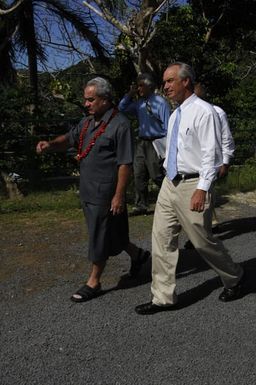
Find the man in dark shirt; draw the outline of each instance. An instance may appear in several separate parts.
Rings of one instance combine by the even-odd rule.
[[[149,258],[149,252],[141,249],[129,241],[128,219],[125,198],[126,189],[131,171],[132,159],[132,145],[129,121],[112,105],[112,88],[109,82],[99,77],[88,82],[84,91],[85,106],[88,111],[89,117],[82,119],[80,123],[66,134],[62,135],[51,141],[39,141],[36,149],[39,154],[46,151],[64,151],[70,147],[78,147],[77,157],[80,164],[80,197],[87,222],[89,235],[89,244],[88,257],[92,264],[92,269],[86,284],[79,289],[71,298],[74,302],[82,302],[87,301],[99,295],[101,290],[100,280],[109,256],[118,255],[123,249],[131,256],[131,264],[130,275],[134,276],[139,271],[141,266]]]

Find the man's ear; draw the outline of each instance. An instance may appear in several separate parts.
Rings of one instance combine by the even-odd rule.
[[[190,79],[188,78],[187,78],[183,79],[183,80],[185,87],[188,87],[189,85]]]
[[[184,79],[183,80],[184,84],[186,88],[191,89],[192,86],[190,78],[186,78]]]

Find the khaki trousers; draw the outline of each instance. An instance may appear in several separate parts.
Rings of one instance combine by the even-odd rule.
[[[229,288],[235,286],[243,275],[243,271],[240,265],[234,263],[220,240],[213,236],[211,228],[212,226],[212,211],[211,192],[207,193],[205,208],[203,212],[190,211],[190,202],[192,195],[196,189],[198,182],[198,178],[189,179],[176,182],[171,182],[165,177],[157,200],[154,217],[152,235],[152,282],[151,289],[153,296],[152,302],[158,305],[167,305],[177,303],[177,297],[175,293],[176,281],[176,268],[179,254],[178,245],[178,238],[182,227],[202,258],[213,268],[220,277],[225,288]]]

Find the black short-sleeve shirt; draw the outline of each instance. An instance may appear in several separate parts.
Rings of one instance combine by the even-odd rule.
[[[117,181],[118,169],[118,165],[131,164],[133,157],[132,142],[130,124],[128,120],[123,114],[119,112],[113,118],[106,127],[105,132],[98,137],[94,145],[88,155],[80,161],[80,196],[82,201],[98,204],[109,204],[115,192]],[[66,134],[70,144],[73,148],[78,146],[80,134],[83,127],[88,118],[81,120],[79,124],[73,128]],[[93,117],[89,124],[88,129],[84,137],[82,151],[87,147],[98,128],[95,124]],[[102,121],[107,122],[113,112],[112,108],[104,114]]]

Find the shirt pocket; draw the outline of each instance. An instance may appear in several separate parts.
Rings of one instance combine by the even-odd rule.
[[[185,133],[183,137],[183,145],[184,149],[188,149],[192,148],[194,135],[193,130],[189,128],[187,128]]]
[[[98,184],[98,188],[97,193],[98,197],[102,200],[107,200],[110,202],[114,195],[116,186],[116,183],[113,183],[113,181],[111,182],[102,182]]]
[[[100,152],[105,151],[113,151],[114,149],[114,141],[110,138],[106,137],[102,137],[99,142],[99,150]]]

